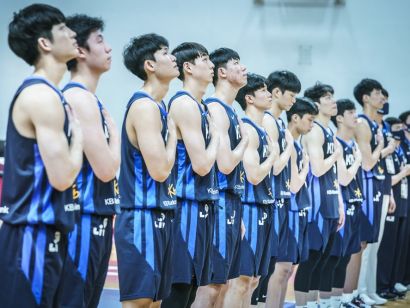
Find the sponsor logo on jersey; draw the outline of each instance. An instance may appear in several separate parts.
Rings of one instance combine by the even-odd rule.
[[[54,234],[54,237],[53,242],[49,243],[48,247],[48,251],[53,253],[57,253],[59,251],[59,247],[58,243],[60,242],[61,237],[61,233],[58,231],[57,230]]]
[[[102,224],[101,224],[97,227],[93,227],[93,235],[103,237],[105,236],[105,232],[108,222],[108,218],[104,218]]]
[[[1,206],[0,209],[0,214],[8,214],[9,212],[9,207],[4,205],[5,206]]]
[[[233,214],[234,215],[229,216],[231,217],[227,219],[227,225],[233,225],[235,222],[236,211],[234,209]]]
[[[263,226],[268,216],[266,212],[263,212],[263,217],[262,215],[261,219],[258,220],[258,225]]]
[[[163,229],[165,226],[165,219],[166,217],[164,213],[161,213],[161,216],[157,218],[154,222],[154,224],[155,228],[159,229]]]
[[[205,204],[204,208],[204,212],[202,211],[199,212],[200,219],[201,218],[202,218],[206,219],[208,216],[209,208],[208,204]]]

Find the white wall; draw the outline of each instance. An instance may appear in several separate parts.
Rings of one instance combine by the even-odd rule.
[[[396,115],[409,108],[407,97],[410,78],[410,37],[409,0],[346,0],[346,6],[325,5],[333,0],[308,0],[326,4],[313,7],[284,5],[288,0],[267,0],[270,4],[255,6],[252,0],[211,0],[207,1],[159,0],[84,1],[73,0],[69,1],[42,1],[60,8],[65,14],[82,13],[102,17],[106,23],[105,37],[113,48],[112,69],[103,76],[97,93],[120,125],[126,103],[132,92],[141,86],[141,82],[123,67],[121,52],[130,37],[150,32],[157,32],[169,40],[171,49],[183,41],[196,41],[203,44],[211,51],[216,48],[226,46],[237,50],[249,71],[265,75],[276,69],[287,69],[296,73],[301,79],[303,90],[318,80],[334,85],[336,98],[352,97],[352,88],[362,77],[376,78],[390,91],[391,114]],[[9,103],[21,80],[33,71],[11,52],[7,44],[7,28],[13,12],[31,3],[27,1],[2,0],[0,7],[0,67],[2,76],[0,80],[0,139],[5,137]],[[175,92],[180,86],[180,81],[172,83],[171,92]],[[210,86],[209,94],[213,93]]]

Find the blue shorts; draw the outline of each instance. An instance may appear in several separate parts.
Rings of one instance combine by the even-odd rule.
[[[174,211],[164,211],[156,209],[122,209],[121,214],[117,215],[115,223],[115,239],[117,256],[119,280],[120,296],[120,301],[125,301],[143,298],[150,298],[155,301],[160,300],[168,296],[171,290],[172,258],[172,250],[173,246],[172,239]]]
[[[343,227],[337,232],[333,245],[330,255],[339,257],[353,254],[358,252],[361,250],[360,231],[360,210],[361,204],[345,204],[345,223]]]
[[[240,275],[255,276],[267,275],[269,264],[271,257],[271,233],[273,210],[273,205],[244,204],[243,205],[243,220],[245,227],[245,234],[241,244],[241,260]]]
[[[58,296],[61,285],[60,283],[63,275],[63,269],[67,253],[67,235],[51,227],[42,225],[11,225],[4,222],[0,229],[0,304],[2,308],[17,307],[53,307],[60,303]]]
[[[103,289],[108,268],[112,245],[113,227],[113,216],[101,216],[86,214],[82,214],[73,231],[68,234],[68,256],[64,265],[64,269],[59,298],[62,307],[97,307],[99,302],[100,296]]]
[[[315,219],[308,223],[308,230],[309,250],[324,251],[331,235],[336,232],[338,224],[338,218],[323,218],[319,212]]]
[[[277,215],[277,219],[274,220],[278,222],[278,229],[277,227],[278,235],[277,262],[285,262],[286,257],[288,254],[289,226],[288,228],[289,221],[290,200],[292,200],[288,198],[286,199],[279,199],[275,201],[276,209],[275,214]],[[273,253],[272,256],[276,256]]]
[[[378,237],[380,228],[381,217],[383,197],[382,190],[382,185],[383,181],[378,180],[374,178],[363,178],[363,195],[365,199],[362,204],[360,214],[361,236],[360,234],[361,241],[364,241],[368,243],[374,243],[378,241]]]
[[[240,273],[240,267],[241,263],[240,259],[241,243],[241,230],[242,210],[243,212],[240,196],[233,194],[229,192],[221,191],[216,205],[215,222],[215,230],[213,240],[213,245],[212,266],[213,266],[211,283],[218,284],[224,284],[227,280],[239,277]]]
[[[178,199],[176,217],[174,224],[173,266],[172,283],[177,283],[194,284],[201,286],[209,284],[211,279],[212,269],[211,259],[212,253],[212,239],[214,227],[215,207],[214,201],[204,201],[200,202],[189,200],[184,200]]]
[[[306,261],[309,255],[309,243],[307,227],[308,225],[308,213],[307,209],[301,209],[303,210],[295,211],[289,210],[288,217],[289,236],[288,241],[287,255],[281,258],[281,262],[291,262],[295,264]]]

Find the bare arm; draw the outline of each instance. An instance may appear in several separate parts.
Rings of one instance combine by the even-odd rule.
[[[217,103],[212,103],[208,105],[210,114],[213,120],[220,137],[220,144],[217,155],[217,162],[218,168],[222,173],[227,174],[231,173],[233,169],[237,166],[242,159],[248,142],[248,138],[245,133],[243,128],[243,124],[241,124],[241,132],[242,138],[238,145],[232,150],[229,136],[228,132],[230,123],[227,114],[225,110],[222,106]]]
[[[202,133],[201,122],[201,115],[198,108],[197,103],[187,96],[182,96],[174,101],[171,107],[170,112],[171,117],[174,119],[176,126],[180,133],[191,161],[193,170],[200,176],[205,176],[215,164],[219,142],[219,136],[214,127],[212,120],[209,118],[209,126],[211,134],[211,140],[207,147]]]
[[[39,147],[40,154],[44,164],[49,182],[56,189],[60,191],[64,191],[72,185],[82,166],[82,135],[79,122],[74,112],[73,114],[69,108],[66,108],[71,129],[71,142],[69,144],[64,131],[64,124],[65,118],[63,106],[60,99],[56,93],[48,87],[44,85],[37,85],[29,88],[22,92],[17,100],[13,113],[13,122],[19,122],[20,115],[25,115],[32,128]]]
[[[395,149],[395,144],[394,139],[390,139],[387,146],[382,149],[381,153],[381,157],[384,158],[389,155],[393,153]]]
[[[304,136],[303,141],[304,148],[306,149],[310,159],[311,169],[313,174],[317,177],[319,177],[326,173],[336,162],[340,154],[341,149],[339,144],[335,142],[335,151],[328,158],[324,159],[324,154],[322,148],[324,142],[325,142],[322,130],[318,125],[315,125],[309,133]]]
[[[65,92],[65,97],[75,111],[79,119],[84,138],[84,152],[94,172],[99,179],[104,182],[108,182],[114,178],[119,167],[120,161],[120,140],[118,131],[116,126],[110,115],[104,109],[104,116],[106,120],[109,135],[110,139],[108,144],[103,128],[100,112],[95,97],[89,92],[78,88],[74,88]]]
[[[171,171],[175,161],[177,137],[176,139],[175,125],[170,117],[168,120],[168,129],[169,133],[167,143],[165,144],[161,135],[162,125],[159,108],[151,101],[147,99],[141,99],[138,103],[134,103],[129,110],[126,122],[127,128],[127,133],[131,140],[135,143],[134,145],[140,149],[149,173],[152,178],[159,182],[165,181],[168,177]]]
[[[383,146],[382,137],[378,136],[378,144],[372,153],[370,144],[371,138],[371,132],[370,128],[365,120],[359,118],[357,126],[355,130],[355,138],[362,155],[362,168],[366,171],[370,171],[376,164],[380,157]]]
[[[267,158],[261,164],[258,151],[259,143],[259,138],[257,133],[253,127],[249,124],[245,124],[245,128],[247,132],[249,138],[249,142],[246,148],[243,159],[244,168],[246,173],[247,179],[251,184],[256,185],[260,183],[269,173],[272,169],[272,165],[274,161],[275,155],[273,151],[271,146],[269,146],[269,154]]]
[[[406,164],[408,165],[403,166],[398,174],[392,175],[392,186],[394,186],[400,182],[403,178],[409,176],[410,174],[410,164]]]
[[[296,194],[301,188],[305,183],[306,179],[309,169],[309,159],[308,155],[304,152],[303,165],[302,169],[299,173],[297,162],[297,153],[295,148],[293,146],[293,150],[291,156],[291,175],[290,188],[291,192]]]
[[[279,156],[275,161],[273,167],[273,174],[278,175],[285,167],[287,165],[291,155],[293,147],[293,139],[289,131],[286,129],[286,137],[287,145],[285,149]],[[274,144],[277,144],[277,148],[279,148],[278,143],[279,135],[278,129],[274,119],[269,115],[265,114],[263,120],[263,126],[266,130],[270,138]]]
[[[341,185],[346,186],[354,179],[358,170],[361,165],[361,162],[362,158],[360,152],[360,150],[355,150],[354,153],[355,160],[353,164],[348,168],[347,169],[345,161],[342,154],[337,161],[338,180]]]

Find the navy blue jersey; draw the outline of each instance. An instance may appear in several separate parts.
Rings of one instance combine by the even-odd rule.
[[[138,104],[140,99],[147,98],[159,108],[162,125],[161,135],[165,146],[168,137],[167,118],[167,113],[164,102],[157,104],[154,99],[147,94],[141,91],[137,91],[128,102],[122,128],[121,162],[119,182],[121,189],[121,208],[129,209],[136,208],[140,209],[145,208],[150,209],[154,208],[166,210],[174,210],[177,202],[176,197],[176,171],[174,166],[169,176],[164,182],[156,182],[150,175],[140,150],[132,145],[128,137],[126,129],[126,121],[129,110],[134,103]]]
[[[273,177],[273,187],[275,198],[279,199],[282,198],[290,198],[291,194],[290,191],[290,167],[291,161],[290,158],[287,164],[279,174]],[[285,137],[285,133],[286,129],[284,124],[281,119],[276,120],[274,116],[269,112],[265,110],[265,114],[266,114],[272,117],[276,124],[278,132],[279,156],[283,153],[287,146],[286,138]]]
[[[224,191],[230,191],[237,195],[242,195],[244,190],[244,171],[242,161],[240,161],[238,165],[234,168],[230,174],[226,175],[218,170],[218,176],[219,190]],[[220,104],[225,110],[230,122],[228,133],[230,141],[231,149],[233,151],[242,139],[240,131],[239,120],[237,115],[233,108],[219,99],[214,97],[209,97],[204,102],[205,104],[216,103]]]
[[[363,197],[362,188],[360,184],[361,182],[357,179],[361,177],[361,168],[359,168],[355,176],[347,186],[340,185],[342,197],[344,202],[350,204],[354,203],[355,204],[363,202]],[[349,143],[338,137],[337,138],[341,145],[343,149],[343,156],[347,170],[353,165],[355,160],[353,152],[355,147],[355,144],[352,139]]]
[[[408,181],[407,177],[403,177],[396,185],[392,186],[393,193],[396,203],[396,210],[395,214],[399,217],[407,217],[407,211],[408,203],[407,205],[408,195]],[[398,174],[403,166],[408,162],[403,151],[401,147],[398,147],[392,155],[393,157],[395,172],[395,174]]]
[[[314,176],[311,171],[308,176],[309,189],[311,194],[312,206],[312,213],[317,213],[318,210],[324,218],[334,219],[339,217],[338,210],[338,200],[339,186],[337,178],[337,168],[336,163],[326,173],[319,177]],[[333,134],[330,129],[325,129],[322,125],[315,121],[314,123],[322,129],[324,136],[324,142],[322,147],[324,158],[325,160],[334,153],[334,143]]]
[[[9,117],[7,129],[5,156],[4,181],[3,185],[2,200],[0,210],[1,219],[9,224],[20,225],[50,225],[63,232],[70,232],[74,226],[76,213],[80,211],[80,207],[73,199],[75,192],[72,187],[62,192],[58,191],[51,186],[49,182],[43,160],[40,154],[39,147],[36,139],[27,138],[19,134],[12,119],[12,113],[15,102],[20,93],[27,87],[37,84],[43,84],[48,86],[60,97],[62,106],[66,105],[62,93],[47,80],[39,77],[28,77],[18,89],[12,101],[9,111]],[[67,115],[64,108],[65,115],[64,128],[64,132],[68,141],[70,141],[70,132]]]
[[[112,215],[120,212],[119,203],[120,204],[118,183],[116,178],[114,178],[108,182],[101,181],[95,174],[85,154],[83,156],[83,165],[74,185],[74,189],[79,192],[79,202],[83,213],[101,215]],[[103,108],[102,104],[99,99],[95,96],[100,112],[102,123],[102,128],[106,136],[108,142],[109,140],[108,129],[102,112]],[[64,87],[63,92],[75,87],[88,91],[84,85],[74,82],[70,82]]]
[[[258,184],[254,185],[246,180],[246,172],[245,175],[245,188],[244,193],[242,196],[242,202],[254,204],[255,203],[264,205],[273,204],[275,200],[272,192],[271,181],[271,170],[266,177]],[[261,127],[254,123],[251,119],[247,118],[242,118],[242,121],[252,126],[256,131],[258,135],[259,145],[257,150],[259,155],[259,164],[263,163],[269,155],[269,148],[267,140],[267,134],[265,130]]]
[[[370,120],[368,116],[364,114],[360,114],[359,117],[362,118],[367,121],[368,124],[371,131],[371,137],[370,144],[372,153],[378,145],[376,138],[376,137],[378,130],[378,124],[374,121]],[[379,180],[384,180],[385,178],[385,172],[383,166],[383,164],[381,158],[380,158],[371,171],[367,171],[363,170],[365,175],[367,179],[368,178],[374,177]]]
[[[306,180],[305,182],[300,189],[296,194],[291,193],[291,210],[294,211],[298,211],[307,208],[311,206],[311,201],[307,184]],[[297,154],[297,158],[296,161],[299,174],[302,171],[303,167],[303,148],[301,144],[297,141],[295,140],[294,142],[294,146]]]
[[[219,194],[216,167],[215,164],[211,169],[208,174],[204,176],[200,176],[194,172],[191,161],[184,143],[182,139],[179,139],[177,145],[177,185],[176,187],[177,197],[188,200],[195,200],[199,201],[216,200],[219,198]],[[170,109],[173,102],[178,98],[185,95],[190,97],[194,101],[195,101],[199,109],[201,116],[201,131],[207,148],[211,140],[211,137],[209,133],[208,114],[207,106],[198,102],[187,91],[178,91],[170,100],[168,107]]]

